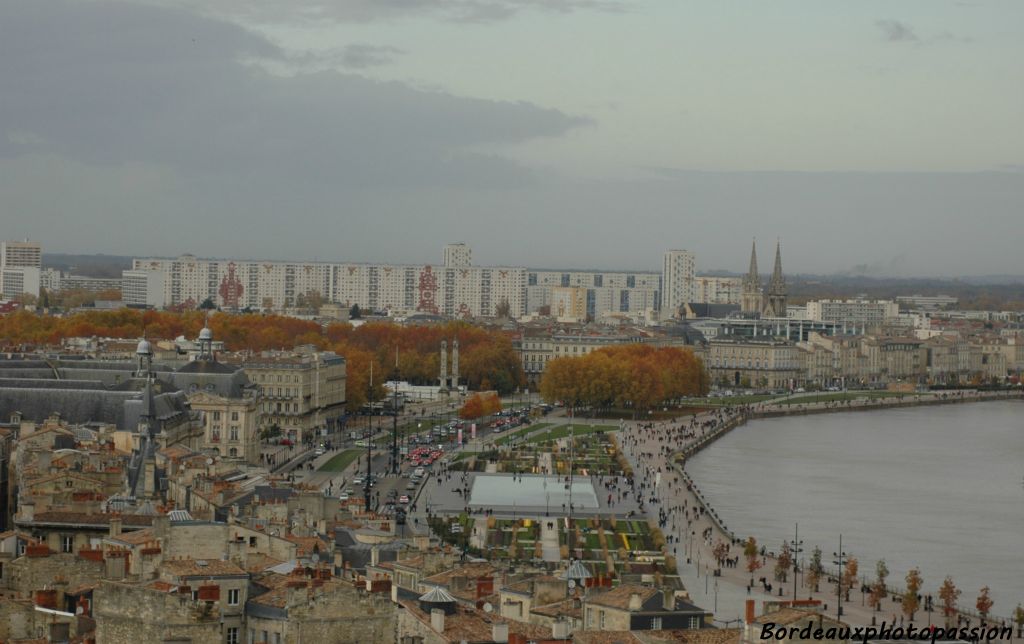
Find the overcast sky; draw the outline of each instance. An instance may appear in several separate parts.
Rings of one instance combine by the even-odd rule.
[[[695,250],[700,270],[745,270],[752,236],[761,242],[761,265],[769,269],[774,241],[781,237],[786,272],[842,272],[859,266],[879,275],[1019,274],[1024,204],[1024,1],[806,1],[637,0],[96,0],[0,0],[0,238],[38,238],[50,252],[396,262],[437,262],[446,241],[466,241],[477,264],[657,269],[665,249]]]

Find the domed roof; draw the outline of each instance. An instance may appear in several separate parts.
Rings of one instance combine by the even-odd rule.
[[[137,346],[136,355],[152,355],[152,347],[149,341],[145,339],[141,339]]]
[[[204,326],[202,330],[200,331],[199,336],[199,340],[203,341],[212,340],[213,336],[212,332],[209,328]]]

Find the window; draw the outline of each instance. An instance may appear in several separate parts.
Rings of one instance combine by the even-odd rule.
[[[650,630],[662,630],[662,617],[651,617],[651,626]]]
[[[605,611],[600,609],[599,614],[599,623],[598,627],[601,629],[605,629]]]
[[[232,411],[231,414],[231,420],[234,421],[238,421],[239,419],[239,413],[236,411]]]
[[[689,623],[688,627],[691,629],[699,629],[701,625],[701,621],[699,617],[691,616],[689,619]]]
[[[237,606],[239,603],[239,589],[228,589],[228,606]]]
[[[254,548],[257,547],[257,537],[253,536],[249,536],[249,546]]]
[[[218,421],[220,420],[221,413],[218,411],[214,411],[213,414],[213,420]]]
[[[61,552],[66,553],[72,553],[73,549],[74,537],[70,535],[61,535]]]
[[[237,426],[232,426],[229,430],[229,440],[233,441],[237,441],[239,437],[239,430]]]
[[[226,640],[227,644],[239,644],[239,631],[238,627],[228,627],[227,630]]]

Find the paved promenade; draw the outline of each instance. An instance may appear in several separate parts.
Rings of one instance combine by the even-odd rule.
[[[684,469],[673,462],[678,454],[689,455],[709,444],[722,433],[752,417],[897,407],[921,404],[936,404],[1006,398],[973,393],[954,396],[908,395],[903,398],[882,398],[863,401],[804,403],[797,405],[760,404],[755,406],[719,409],[676,420],[652,423],[627,422],[622,435],[623,450],[633,467],[636,483],[644,498],[648,517],[661,525],[669,542],[666,548],[677,558],[679,574],[695,602],[714,611],[719,626],[741,618],[745,599],[758,599],[758,611],[763,600],[792,600],[794,591],[792,570],[785,584],[774,580],[775,560],[769,553],[761,558],[762,566],[753,576],[756,582],[751,586],[751,574],[747,571],[742,542],[748,535],[733,535],[726,525],[730,517],[718,517],[687,478]],[[858,585],[849,594],[849,601],[843,600],[843,620],[854,625],[870,625],[874,620],[900,624],[902,607],[891,596],[883,599],[880,611],[872,611]],[[829,549],[824,555],[827,576],[820,581],[818,593],[804,585],[803,573],[797,578],[796,599],[821,601],[821,611],[836,617],[838,605],[835,569]],[[720,541],[730,544],[726,559],[736,560],[735,566],[723,566],[718,577],[712,549]],[[917,610],[914,624],[920,626],[943,622],[935,595],[936,611]],[[873,575],[873,568],[862,562],[861,572]],[[979,617],[968,613],[963,616],[976,626]],[[803,558],[807,560],[813,547],[805,544]],[[962,596],[961,603],[964,609],[973,601]],[[922,591],[936,595],[938,588]],[[996,624],[1004,618],[994,617]]]

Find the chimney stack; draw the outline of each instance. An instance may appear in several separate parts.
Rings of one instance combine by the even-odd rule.
[[[439,633],[443,633],[445,624],[445,614],[443,609],[431,609],[431,625],[433,629]]]
[[[115,537],[120,535],[122,531],[122,519],[119,513],[111,517],[110,524],[109,537]]]
[[[509,626],[507,622],[496,622],[492,624],[492,639],[495,644],[507,644],[509,640]]]
[[[641,610],[642,606],[640,595],[637,593],[631,593],[629,598],[628,609],[630,611],[637,611]]]

